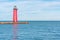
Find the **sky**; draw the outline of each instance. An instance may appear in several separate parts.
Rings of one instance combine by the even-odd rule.
[[[17,6],[18,10],[18,20],[21,21],[19,20],[24,21],[28,21],[26,20],[31,21],[46,21],[44,20],[48,21],[52,20],[50,21],[60,21],[60,0],[0,0],[0,21],[12,21],[13,19],[13,9],[15,5]]]

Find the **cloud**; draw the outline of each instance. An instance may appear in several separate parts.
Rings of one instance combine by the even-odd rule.
[[[60,0],[4,0],[0,0],[0,2],[11,2],[22,1],[43,1],[47,2],[48,1],[48,2],[57,1],[59,2]]]
[[[16,5],[18,9],[18,18],[19,20],[60,20],[59,18],[60,16],[59,16],[60,14],[59,15],[60,11],[57,11],[59,9],[57,8],[57,4],[59,6],[60,9],[60,6],[59,5],[60,5],[60,2],[55,2],[55,1],[54,2],[42,2],[42,1],[34,1],[34,2],[33,1],[16,1],[16,2],[14,1],[14,2],[2,2],[0,3],[0,20],[12,20],[13,9],[14,5]],[[55,9],[57,9],[56,12]],[[52,9],[53,9],[53,10]],[[49,11],[48,11],[49,10]],[[52,10],[52,11],[51,11]]]

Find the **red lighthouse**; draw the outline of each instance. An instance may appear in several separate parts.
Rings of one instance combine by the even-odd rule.
[[[13,23],[17,23],[17,8],[18,7],[14,6],[13,11]]]

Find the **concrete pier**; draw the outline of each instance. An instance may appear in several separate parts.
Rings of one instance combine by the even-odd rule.
[[[30,24],[27,22],[0,22],[0,24]]]

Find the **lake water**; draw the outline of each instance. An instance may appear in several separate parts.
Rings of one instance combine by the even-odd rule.
[[[13,40],[14,36],[14,34],[16,38],[14,39],[19,40],[60,40],[60,21],[29,21],[29,24],[18,24],[15,26],[12,24],[0,24],[0,40]],[[14,32],[14,27],[16,27],[15,31],[15,35]]]

